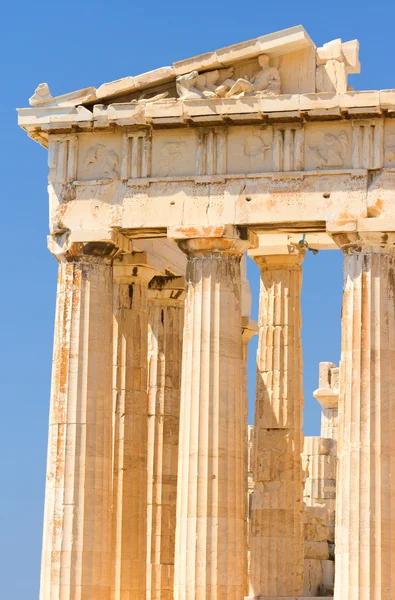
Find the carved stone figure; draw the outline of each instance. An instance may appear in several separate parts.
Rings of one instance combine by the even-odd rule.
[[[243,151],[246,157],[254,158],[260,156],[264,157],[266,152],[271,149],[271,145],[266,145],[265,141],[258,135],[253,134],[252,138],[247,139],[244,145]]]
[[[235,81],[232,77],[234,72],[234,67],[229,67],[231,68],[224,69],[219,72],[220,73],[219,84],[215,90],[217,96],[222,97],[226,95],[227,91],[234,85]]]
[[[344,164],[343,154],[348,143],[348,136],[347,132],[343,130],[339,135],[328,133],[324,135],[324,139],[325,147],[310,146],[310,152],[317,168],[331,168],[342,167]]]
[[[118,155],[113,151],[107,149],[105,145],[99,144],[95,147],[90,148],[85,163],[85,165],[88,172],[93,170],[100,172],[100,179],[110,179],[117,178],[118,174],[117,170],[118,166]]]
[[[215,97],[230,97],[246,95],[251,95],[260,92],[270,95],[280,94],[281,90],[281,81],[278,69],[269,65],[269,56],[263,54],[258,57],[258,61],[261,68],[255,75],[250,78],[246,76],[236,80],[232,79],[234,68],[232,67],[225,69],[209,71],[204,73],[199,73],[196,71],[177,77],[176,82],[177,92],[180,98],[187,99],[191,99]]]
[[[193,72],[177,77],[176,84],[177,92],[180,98],[187,99],[193,99],[202,98],[203,94],[201,90],[197,88],[199,75],[198,71],[191,71]]]
[[[53,98],[47,83],[40,83],[35,90],[34,94],[29,99],[29,104],[32,106],[36,106],[48,101]]]
[[[324,44],[321,48],[317,48],[316,88],[316,92],[327,92],[346,93],[348,86],[348,75],[351,73],[360,73],[360,66],[358,58],[359,44],[357,40],[353,40],[344,44],[340,38]]]
[[[209,97],[216,96],[216,90],[220,74],[219,70],[213,70],[215,71],[210,71],[206,73],[199,74],[196,81],[196,86],[199,91],[201,91],[203,97]]]
[[[161,149],[160,156],[160,166],[166,171],[166,175],[170,175],[175,164],[183,155],[185,148],[185,143],[178,140],[171,140],[173,141],[166,142]]]
[[[222,95],[222,97],[235,81],[227,79],[233,74],[233,68],[209,71],[200,74],[196,71],[177,77],[176,83],[177,91],[180,97],[184,99],[190,99],[216,97]]]
[[[247,77],[238,79],[226,94],[226,97],[231,97],[241,95],[250,95],[259,92],[265,92],[265,94],[271,94],[276,95],[281,93],[281,81],[278,69],[275,67],[269,67],[269,56],[264,54],[263,54],[258,57],[258,61],[261,68],[250,80]]]
[[[391,162],[395,161],[395,134],[391,134],[388,141],[389,141],[388,147],[386,149],[385,154],[385,158],[387,162]]]
[[[146,93],[142,93],[138,99],[137,101],[133,101],[133,103],[137,103],[138,104],[144,103],[144,104],[157,102],[166,98],[169,96],[169,92],[162,92],[148,98],[146,97]]]

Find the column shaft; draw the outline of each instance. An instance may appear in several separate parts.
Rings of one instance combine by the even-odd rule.
[[[145,600],[146,586],[147,501],[147,375],[148,281],[141,267],[134,267],[135,276],[116,278],[114,286],[114,439],[113,492],[112,543],[112,600]]]
[[[173,600],[177,484],[179,423],[182,341],[184,305],[184,292],[178,281],[159,277],[152,280],[149,291],[148,338],[148,483],[147,568],[147,600]]]
[[[246,551],[245,588],[245,595],[248,595],[249,585],[249,566],[250,562],[249,541],[250,498],[251,498],[249,486],[250,486],[249,470],[252,442],[252,434],[251,429],[248,425],[248,344],[252,337],[258,333],[258,323],[243,315],[242,320],[242,336],[243,358],[243,386],[244,408],[244,420],[243,424],[244,430],[244,434],[243,447],[245,455],[244,459],[246,467],[244,479],[245,489],[245,529]],[[245,278],[248,286],[248,280]]]
[[[303,596],[304,551],[303,528],[303,493],[301,455],[303,446],[302,419],[303,396],[302,383],[302,354],[300,336],[301,321],[300,298],[302,275],[301,264],[303,257],[297,253],[283,256],[267,256],[257,260],[261,270],[261,280],[256,404],[254,438],[254,459],[253,470],[255,483],[252,504],[250,542],[251,554],[251,596]]]
[[[342,349],[339,412],[337,500],[336,505],[336,563],[335,596],[336,600],[391,600],[395,593],[395,409],[394,401],[395,391],[394,365],[395,361],[395,262],[392,246],[385,244],[388,234],[378,234],[379,241],[373,248],[360,243],[344,247],[344,283],[342,329]]]
[[[179,245],[189,254],[187,273],[187,293],[184,325],[177,508],[175,571],[175,600],[240,600],[244,594],[245,554],[245,475],[243,373],[240,295],[240,255],[247,245],[240,240],[211,239],[207,240],[190,240]]]
[[[45,600],[81,600],[95,598],[103,600],[110,598],[110,520],[111,498],[111,409],[112,295],[112,268],[105,259],[88,256],[75,256],[59,264],[53,368],[52,377],[48,457],[40,599]]]

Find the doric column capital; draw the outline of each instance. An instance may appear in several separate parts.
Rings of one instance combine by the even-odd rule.
[[[332,409],[337,408],[339,396],[339,368],[334,363],[328,362],[321,362],[319,368],[319,388],[312,393],[323,409]]]
[[[391,218],[362,218],[364,219],[343,220],[331,221],[327,223],[327,232],[345,255],[366,253],[395,254],[395,219]]]
[[[75,262],[79,260],[90,261],[106,261],[111,262],[115,256],[124,253],[132,252],[133,247],[132,242],[119,232],[109,229],[93,230],[70,231],[60,234],[48,236],[48,248],[59,262]]]
[[[313,396],[319,403],[322,409],[333,409],[338,407],[339,393],[339,389],[323,389],[319,388],[313,392]]]
[[[261,270],[266,271],[285,269],[296,269],[300,268],[305,256],[306,251],[305,248],[295,244],[288,244],[279,248],[271,247],[266,249],[263,247],[250,251],[249,255],[257,264]]]
[[[168,229],[168,237],[176,242],[181,249],[190,257],[194,257],[220,254],[222,255],[241,256],[250,248],[256,247],[258,241],[256,235],[246,227],[239,227],[230,225],[222,226],[187,227],[182,226],[172,227]]]
[[[259,328],[258,323],[254,320],[246,316],[242,316],[242,339],[244,343],[248,344],[251,338],[259,333]]]

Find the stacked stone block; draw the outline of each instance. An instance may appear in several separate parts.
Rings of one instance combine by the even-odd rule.
[[[302,459],[306,474],[304,497],[305,504],[304,521],[305,546],[304,579],[304,596],[327,596],[333,594],[334,571],[333,553],[334,543],[336,481],[336,444],[334,440],[318,437],[306,437]]]
[[[283,254],[259,256],[254,257],[261,271],[259,322],[259,338],[257,360],[257,387],[256,398],[253,463],[254,489],[251,511],[250,543],[251,549],[250,596],[302,596],[304,559],[303,540],[303,474],[301,462],[301,452],[303,447],[302,416],[303,403],[300,295],[302,280],[302,263],[305,253],[290,247]]]
[[[337,457],[337,434],[338,420],[337,413],[339,389],[339,370],[332,362],[322,362],[319,369],[319,388],[314,392],[314,396],[320,403],[322,408],[321,425],[321,437],[312,436],[305,438],[302,459],[305,476],[304,498],[305,508],[304,518],[305,554],[304,595],[309,596],[332,596],[334,588],[334,559],[335,525],[336,481]]]

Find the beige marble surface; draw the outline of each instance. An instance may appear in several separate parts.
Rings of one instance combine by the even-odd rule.
[[[259,339],[257,361],[257,381],[254,436],[253,467],[254,488],[251,507],[250,544],[251,561],[250,566],[250,594],[258,596],[303,594],[304,551],[303,526],[303,494],[301,454],[303,445],[302,420],[303,399],[302,380],[302,367],[300,295],[304,251],[290,248],[290,253],[265,255],[255,258],[261,271],[259,326]]]

